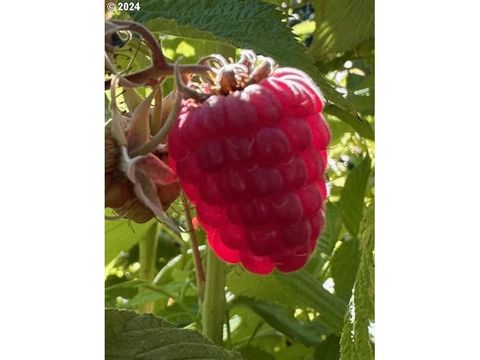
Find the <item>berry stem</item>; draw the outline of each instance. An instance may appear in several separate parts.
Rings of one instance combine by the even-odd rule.
[[[137,87],[145,84],[149,81],[158,79],[164,76],[169,76],[173,75],[174,71],[174,65],[168,64],[166,68],[157,68],[152,65],[145,69],[138,72],[126,75],[120,78],[119,85],[125,88],[128,87]],[[179,69],[180,73],[185,74],[207,74],[211,69],[207,66],[203,65],[191,64],[187,64],[183,65],[179,65]],[[105,82],[105,89],[110,88],[111,83],[111,79],[107,79]]]
[[[140,265],[139,278],[143,279],[150,283],[152,282],[155,276],[156,272],[156,268],[155,264],[156,260],[157,244],[157,236],[158,228],[161,224],[156,224],[154,229],[148,232],[146,237],[142,239],[139,243],[139,259]],[[147,302],[139,305],[139,313],[153,313],[154,307],[154,302]],[[143,291],[141,288],[139,291]]]
[[[110,24],[106,23],[107,31],[115,31],[115,29],[128,30],[140,34],[145,42],[149,48],[151,52],[152,62],[155,68],[166,68],[168,65],[162,51],[160,43],[150,31],[146,27],[139,23],[123,20],[109,20]]]
[[[125,30],[138,33],[149,48],[151,53],[152,63],[150,66],[138,72],[120,77],[119,81],[119,85],[126,88],[131,87],[135,87],[143,85],[152,80],[156,80],[163,76],[174,74],[175,67],[167,62],[163,53],[160,42],[146,27],[139,23],[123,20],[111,20],[106,23],[105,35],[120,30]],[[183,74],[188,73],[199,73],[204,74],[210,71],[210,67],[202,65],[192,65],[184,65],[179,67],[179,71]],[[115,67],[107,53],[105,56],[107,68],[111,71],[115,72]],[[111,79],[105,80],[105,90],[111,87]]]
[[[193,227],[192,218],[190,210],[190,203],[182,192],[181,198],[183,205],[186,219],[187,227],[187,231],[189,235],[194,261],[198,290],[199,299],[203,301],[205,289],[205,275],[200,254],[198,247],[198,241],[195,230]]]
[[[207,259],[205,295],[202,312],[203,334],[209,338],[213,342],[218,345],[222,345],[223,341],[223,326],[225,315],[225,292],[226,270],[226,264],[219,259],[217,257],[209,247],[207,247]]]

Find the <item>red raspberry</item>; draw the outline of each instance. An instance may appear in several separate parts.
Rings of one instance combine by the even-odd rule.
[[[275,268],[287,273],[303,267],[316,245],[316,241],[324,225],[323,207],[326,196],[324,174],[327,162],[326,149],[330,139],[328,127],[321,113],[323,102],[319,90],[309,77],[302,72],[291,68],[278,68],[269,77],[226,96],[214,94],[201,104],[185,101],[178,120],[169,136],[170,165],[178,174],[184,191],[197,208],[199,221],[206,230],[209,244],[220,258],[231,263],[241,262],[246,269],[256,274],[268,274]]]

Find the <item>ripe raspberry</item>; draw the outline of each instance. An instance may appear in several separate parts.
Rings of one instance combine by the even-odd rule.
[[[227,95],[211,95],[203,104],[185,100],[178,121],[169,135],[170,166],[177,172],[184,190],[191,201],[196,205],[199,221],[206,230],[209,244],[220,258],[231,263],[241,262],[246,269],[256,274],[268,274],[275,268],[287,273],[303,267],[316,245],[316,241],[324,225],[323,205],[326,197],[324,174],[327,162],[326,149],[330,139],[330,133],[321,112],[323,105],[320,92],[310,78],[301,71],[290,68],[277,68],[268,78]]]

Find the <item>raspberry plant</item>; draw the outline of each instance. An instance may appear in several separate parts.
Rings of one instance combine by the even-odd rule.
[[[152,359],[373,359],[373,162],[373,34],[370,25],[373,15],[366,1],[362,10],[346,1],[324,6],[318,3],[275,6],[258,0],[221,1],[193,0],[181,1],[146,1],[139,13],[107,14],[105,35],[106,95],[105,155],[106,257],[106,358],[111,359],[134,359],[145,353]],[[351,19],[353,26],[343,24]]]

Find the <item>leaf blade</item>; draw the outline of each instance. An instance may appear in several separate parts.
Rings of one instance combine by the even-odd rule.
[[[132,223],[127,220],[120,219],[113,221],[106,221],[105,226],[105,265],[111,262],[114,258],[118,256],[121,251],[126,251],[144,238],[148,237],[155,236],[156,226],[156,219],[143,224]]]
[[[362,232],[360,245],[361,253],[360,263],[355,282],[354,293],[351,300],[350,305],[346,313],[340,342],[341,352],[341,360],[374,360],[374,355],[369,336],[368,327],[370,322],[374,317],[374,285],[373,281],[374,269],[374,206],[370,206],[365,212],[362,225]]]
[[[358,233],[364,207],[364,199],[371,170],[371,160],[367,155],[358,166],[353,169],[347,177],[341,195],[339,202],[339,206],[341,210],[345,226],[352,236],[356,237]]]
[[[374,0],[346,0],[324,1],[317,0],[315,6],[318,14],[316,28],[314,35],[315,40],[311,47],[309,52],[317,59],[322,59],[331,54],[352,50],[369,40],[374,38]]]
[[[336,106],[328,106],[325,108],[325,112],[327,115],[331,115],[339,119],[351,127],[360,135],[365,138],[373,141],[375,136],[373,126],[369,123],[361,118],[357,115],[355,115]]]
[[[107,309],[105,313],[105,360],[132,360],[137,359],[160,360],[176,360],[184,358],[192,358],[192,354],[197,360],[242,360],[238,353],[226,350],[213,344],[207,339],[195,331],[177,328],[167,321],[149,314],[139,315],[130,311]]]
[[[310,308],[320,313],[318,320],[331,331],[338,335],[340,334],[343,321],[343,315],[347,305],[345,301],[331,294],[323,288],[321,283],[305,270],[301,270],[290,274],[286,274],[275,272],[269,276],[258,276],[248,273],[240,268],[236,268],[227,276],[227,285],[230,291],[240,296],[246,296],[257,299],[269,301],[288,306]]]
[[[321,341],[320,335],[324,334],[326,335],[330,333],[325,327],[321,332],[317,331],[322,327],[317,326],[314,331],[309,325],[308,323],[301,322],[288,312],[286,308],[274,303],[246,298],[240,298],[235,304],[243,304],[247,306],[258,315],[264,319],[269,325],[286,335],[301,342],[307,346],[318,345]]]
[[[282,14],[274,5],[255,0],[218,0],[214,1],[206,0],[185,0],[181,1],[161,0],[151,0],[142,4],[142,11],[132,14],[135,20],[146,24],[150,30],[178,36],[215,41],[240,48],[251,49],[259,54],[272,57],[283,66],[291,66],[301,69],[311,76],[321,89],[327,99],[355,115],[355,110],[352,104],[339,93],[319,71],[310,57],[296,40],[290,28],[285,25]]]

